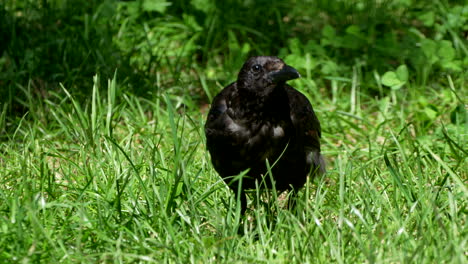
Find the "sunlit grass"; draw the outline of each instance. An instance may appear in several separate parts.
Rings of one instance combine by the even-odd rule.
[[[38,103],[31,99],[30,109],[37,112],[25,115],[9,139],[2,142],[1,163],[1,231],[2,259],[30,262],[48,261],[81,262],[220,262],[371,262],[448,262],[463,263],[466,259],[466,155],[466,123],[450,123],[449,112],[440,114],[429,126],[414,119],[411,93],[398,95],[396,104],[386,97],[379,100],[362,97],[354,115],[349,112],[349,92],[345,92],[337,99],[326,97],[313,103],[323,126],[323,150],[328,162],[328,175],[309,182],[301,192],[297,212],[291,212],[280,206],[272,211],[264,206],[251,204],[247,221],[240,221],[233,195],[214,171],[204,145],[203,125],[205,114],[197,109],[177,108],[168,94],[153,101],[123,93],[118,97],[113,97],[120,84],[110,80],[104,95],[95,87],[88,103],[81,106],[63,86],[66,95]],[[440,97],[431,97],[427,97],[434,105],[447,101]],[[454,96],[448,104],[451,109],[458,103]]]
[[[462,39],[466,19],[460,1],[437,1],[436,6],[415,0],[410,7],[402,1],[335,1],[295,2],[273,1],[269,6],[253,1],[244,1],[257,9],[243,9],[239,17],[236,0],[217,5],[209,1],[201,8],[175,1],[164,12],[122,8],[137,1],[75,2],[77,1],[11,1],[0,6],[0,35],[7,45],[0,60],[0,263],[448,263],[466,263],[468,251],[467,212],[468,158],[467,74],[457,68],[466,67],[466,41]],[[246,220],[242,218],[233,194],[214,170],[205,147],[204,126],[208,104],[220,89],[234,80],[241,64],[249,54],[279,55],[289,64],[299,69],[303,78],[288,82],[309,98],[322,125],[322,150],[327,162],[327,175],[309,181],[299,193],[297,210],[288,210],[284,200],[287,195],[254,190],[250,194]],[[381,76],[403,64],[407,66],[409,76],[402,87],[388,88]],[[162,7],[147,5],[147,9]]]

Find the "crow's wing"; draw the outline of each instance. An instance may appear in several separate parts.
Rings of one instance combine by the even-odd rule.
[[[288,96],[290,108],[290,116],[295,130],[297,142],[303,144],[305,152],[308,154],[315,167],[320,167],[321,172],[324,172],[325,167],[323,159],[320,154],[321,146],[320,148],[321,128],[320,123],[308,99],[301,93],[290,86],[286,85],[286,89]]]

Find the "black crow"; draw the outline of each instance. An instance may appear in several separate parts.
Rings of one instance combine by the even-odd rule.
[[[255,188],[256,184],[264,181],[268,188],[272,187],[271,177],[277,191],[291,190],[295,192],[305,184],[307,176],[323,173],[325,169],[320,149],[321,126],[307,97],[285,83],[287,81],[301,77],[297,70],[287,65],[280,58],[268,56],[259,56],[248,59],[244,64],[238,75],[237,81],[224,88],[213,100],[205,126],[206,142],[215,169],[233,191],[240,196],[242,214],[244,214],[247,206],[245,190]],[[240,188],[235,176],[248,169],[247,176],[242,179]],[[266,159],[272,167],[271,171],[272,177],[267,175]]]

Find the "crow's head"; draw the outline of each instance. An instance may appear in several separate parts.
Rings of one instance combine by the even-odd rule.
[[[272,92],[275,87],[279,84],[283,84],[289,80],[295,79],[301,77],[297,70],[287,65],[280,58],[269,56],[250,57],[244,64],[239,73],[237,82],[240,89],[246,89],[254,93],[261,95],[267,95]]]

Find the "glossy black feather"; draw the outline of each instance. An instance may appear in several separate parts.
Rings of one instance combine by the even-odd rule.
[[[320,143],[321,131],[320,124],[309,101],[304,95],[285,83],[288,80],[298,78],[299,74],[295,69],[287,65],[281,60],[275,57],[253,57],[246,61],[239,73],[237,81],[227,86],[214,98],[205,127],[207,146],[215,169],[236,194],[238,190],[238,184],[232,181],[232,177],[249,168],[248,177],[243,179],[241,191],[242,212],[246,207],[245,189],[255,189],[255,181],[261,181],[267,172],[265,160],[268,159],[270,164],[276,163],[272,170],[276,190],[280,191],[300,189],[305,183],[308,175],[314,175],[324,171],[324,166],[320,151]],[[266,177],[266,181],[271,187],[271,183]]]

